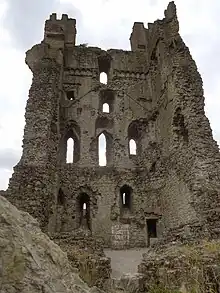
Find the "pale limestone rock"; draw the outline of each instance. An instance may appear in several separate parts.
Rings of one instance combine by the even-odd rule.
[[[7,201],[4,197],[0,196],[0,293],[78,293],[89,293],[91,289],[79,278],[77,274],[72,272],[66,254],[41,231],[36,220],[27,213],[20,211]],[[91,292],[97,292],[94,287]]]

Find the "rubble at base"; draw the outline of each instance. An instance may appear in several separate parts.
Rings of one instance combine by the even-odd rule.
[[[11,204],[3,197],[0,196],[0,243],[1,259],[0,292],[3,293],[40,293],[44,292],[49,293],[78,293],[122,292],[129,293],[138,293],[142,292],[157,293],[167,293],[182,292],[186,293],[197,292],[210,292],[215,293],[219,292],[220,284],[220,240],[214,240],[210,241],[204,240],[198,243],[184,244],[176,242],[170,243],[166,245],[156,245],[145,254],[141,263],[138,269],[138,274],[132,276],[124,275],[121,279],[117,281],[109,277],[105,284],[105,290],[103,291],[95,286],[91,288],[79,278],[75,264],[69,262],[66,253],[61,250],[59,246],[50,240],[48,236],[42,233],[36,220],[26,212],[21,212]],[[98,279],[96,274],[92,275],[85,263],[84,272],[81,267],[82,276],[89,283],[93,286],[94,280]],[[97,265],[90,267],[97,272]],[[86,260],[90,258],[92,254],[87,254]],[[79,267],[83,265],[83,261],[80,261]]]
[[[166,245],[162,245],[155,248],[150,249],[148,253],[143,256],[143,260],[138,269],[139,273],[143,274],[145,291],[151,293],[176,293],[180,292],[185,293],[192,293],[196,292],[201,293],[215,293],[219,292],[220,284],[220,240],[201,240],[199,243],[183,244],[177,242],[170,243]]]
[[[110,258],[106,257],[104,253],[103,240],[101,239],[96,239],[91,235],[87,235],[84,230],[79,230],[74,233],[62,233],[54,234],[51,238],[60,246],[62,250],[66,252],[69,260],[72,266],[77,269],[81,278],[90,286],[96,286],[99,288],[105,288],[111,275],[111,262]]]

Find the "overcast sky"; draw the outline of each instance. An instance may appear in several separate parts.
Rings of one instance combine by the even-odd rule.
[[[114,48],[129,49],[129,38],[134,21],[143,21],[147,27],[147,23],[163,17],[163,13],[169,1],[165,0],[70,0],[0,0],[0,122],[0,189],[6,189],[12,172],[12,168],[18,161],[20,157],[24,123],[24,112],[32,75],[24,61],[25,51],[42,40],[44,22],[52,12],[56,12],[59,16],[63,13],[67,13],[77,20],[77,44],[86,43],[104,48]],[[220,41],[219,26],[220,0],[176,0],[178,17],[180,22],[180,32],[196,61],[204,82],[204,86],[206,101],[206,113],[210,121],[215,139],[220,143],[220,122],[218,125],[218,119],[220,108],[220,62]]]

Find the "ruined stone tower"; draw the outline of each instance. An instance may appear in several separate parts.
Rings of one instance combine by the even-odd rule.
[[[43,41],[27,52],[26,62],[33,73],[33,80],[26,109],[26,123],[23,142],[23,153],[20,161],[15,168],[7,191],[9,200],[20,208],[30,213],[39,220],[42,228],[50,234],[57,233],[73,233],[80,231],[86,235],[91,234],[95,237],[102,237],[108,247],[118,248],[147,246],[154,238],[175,239],[189,239],[206,236],[217,237],[219,233],[219,152],[217,144],[213,139],[209,123],[204,112],[204,101],[201,77],[187,47],[180,36],[175,4],[171,2],[166,10],[164,19],[149,23],[146,29],[142,23],[135,22],[130,39],[131,51],[112,49],[105,51],[99,48],[75,44],[76,30],[76,21],[63,14],[61,21],[57,19],[56,14],[52,14],[45,24],[45,33]],[[99,166],[99,138],[103,134],[106,140],[106,166]],[[67,143],[69,138],[74,139],[73,162],[66,163]],[[107,84],[101,83],[99,79],[102,72],[107,73]],[[135,150],[130,148],[131,142],[135,146]]]

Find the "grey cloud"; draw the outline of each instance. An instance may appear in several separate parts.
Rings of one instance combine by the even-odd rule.
[[[72,18],[76,19],[77,34],[79,35],[79,42],[81,38],[80,38],[82,34],[84,35],[88,35],[88,32],[84,29],[83,22],[83,17],[81,11],[74,6],[74,5],[66,3],[63,3],[58,6],[56,11],[60,11],[63,13],[67,14],[70,17],[68,18]],[[84,41],[80,42],[83,43],[83,42]]]
[[[69,17],[76,18],[77,22],[77,44],[86,43],[103,47],[106,49],[112,47],[128,48],[129,44],[127,40],[131,31],[133,23],[126,19],[123,20],[123,23],[118,23],[110,27],[106,27],[101,36],[97,37],[95,32],[90,30],[88,26],[86,27],[83,21],[82,13],[74,5],[61,3],[57,0],[7,0],[8,6],[4,20],[4,27],[11,35],[13,42],[13,46],[22,50],[27,50],[35,44],[40,42],[43,39],[44,23],[52,12],[57,12],[58,15],[65,13],[69,15]],[[123,25],[123,30],[120,30],[115,37],[115,30],[118,26],[116,25]]]
[[[218,84],[218,81],[220,76],[219,72],[220,62],[220,57],[218,53],[220,46],[220,39],[215,37],[213,33],[203,35],[205,34],[199,33],[201,34],[183,34],[182,36],[187,46],[188,46],[192,56],[196,63],[199,71],[202,76],[204,84],[205,90],[211,92],[215,89]],[[206,40],[204,43],[204,38]]]
[[[10,170],[16,164],[20,158],[20,152],[16,150],[7,148],[8,149],[0,149],[0,169],[6,169]]]
[[[20,1],[14,0],[7,0],[8,7],[4,21],[5,28],[9,31],[16,45],[23,49],[23,48],[27,49],[29,47],[33,44],[35,40],[40,38],[43,31],[42,28],[44,21],[48,16],[55,8],[58,0],[18,0]]]
[[[9,32],[14,42],[14,46],[18,47],[23,50],[23,49],[27,50],[36,43],[41,41],[43,36],[44,22],[49,16],[52,12],[63,13],[67,13],[69,12],[74,15],[74,17],[80,18],[79,11],[71,5],[61,5],[58,0],[7,0],[8,8],[5,17],[4,22],[4,26]]]

